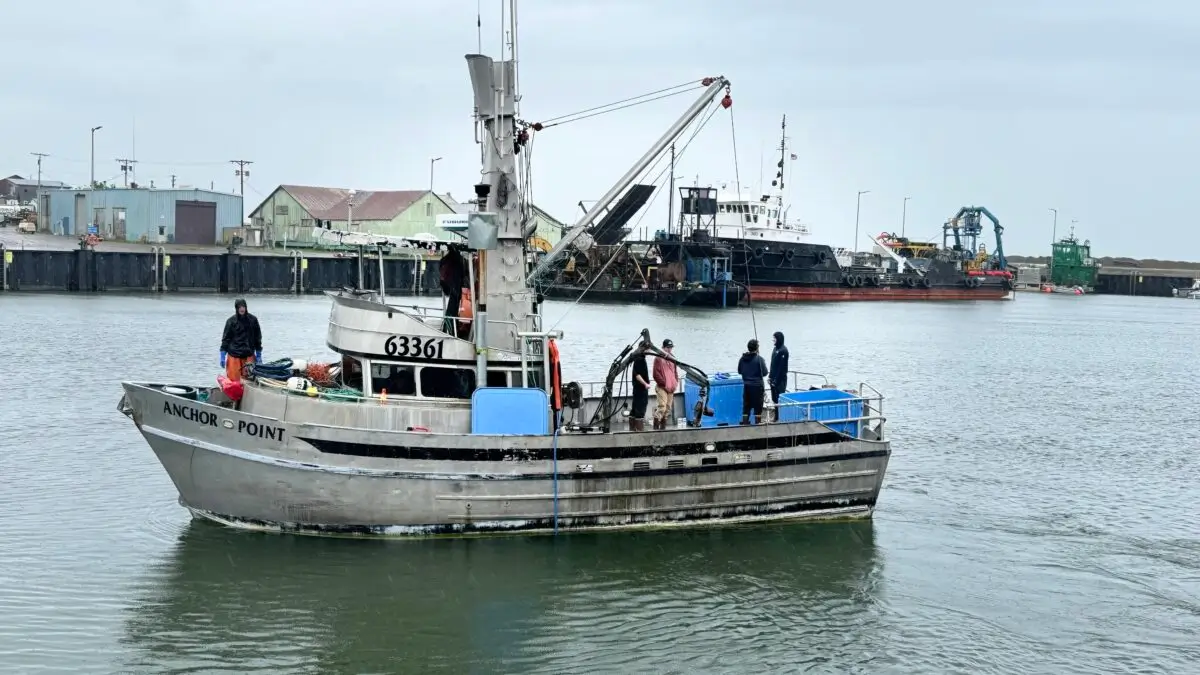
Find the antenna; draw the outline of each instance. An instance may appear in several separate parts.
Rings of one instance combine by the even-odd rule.
[[[240,194],[244,199],[244,182],[245,178],[249,177],[250,173],[246,166],[254,162],[247,160],[230,160],[230,162],[238,165],[238,169],[235,170],[235,174],[239,179],[239,190]]]
[[[123,179],[124,187],[129,188],[129,175],[134,169],[137,160],[133,159],[127,159],[119,158],[115,160],[119,163],[119,169],[123,174]]]
[[[178,177],[174,174],[170,174],[171,183],[171,187],[175,189],[176,183],[176,177]]]
[[[477,52],[482,54],[482,32],[481,9],[481,4],[482,0],[477,0],[477,33],[478,45]]]

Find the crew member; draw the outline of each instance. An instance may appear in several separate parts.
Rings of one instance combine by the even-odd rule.
[[[453,245],[447,247],[446,252],[439,262],[439,273],[440,289],[443,295],[447,297],[443,326],[443,331],[451,335],[456,335],[456,325],[453,318],[460,315],[460,303],[462,299],[466,274],[464,262],[460,253]]]
[[[774,345],[770,365],[769,380],[772,401],[775,406],[775,418],[778,422],[778,407],[780,395],[786,391],[787,377],[789,362],[789,352],[784,343],[784,334],[778,331],[774,333]]]
[[[228,319],[225,325],[220,347],[220,365],[226,369],[226,376],[232,381],[241,381],[243,366],[250,363],[261,362],[262,344],[261,330],[256,317],[248,312],[245,299],[237,298],[235,302],[235,314]]]
[[[747,344],[747,350],[741,357],[738,364],[738,372],[743,382],[743,399],[741,425],[750,424],[750,415],[752,411],[755,415],[754,424],[762,423],[765,392],[764,381],[768,373],[767,363],[759,354],[759,342],[755,339],[750,339]]]
[[[678,386],[678,377],[677,368],[673,360],[657,355],[653,368],[653,377],[656,387],[657,404],[653,420],[653,429],[666,429],[668,420],[673,416],[674,395]],[[662,350],[669,356],[673,356],[673,340],[665,339],[662,344]]]
[[[644,419],[647,412],[650,384],[650,376],[646,359],[645,350],[646,345],[642,345],[635,354],[632,364],[632,402],[629,420],[629,431],[644,431]]]

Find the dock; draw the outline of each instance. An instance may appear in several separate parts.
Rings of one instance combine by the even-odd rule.
[[[359,285],[359,255],[355,252],[308,249],[240,248],[198,245],[103,242],[92,248],[82,248],[77,239],[46,234],[24,234],[13,228],[0,228],[0,292],[164,292],[309,294]],[[412,295],[439,295],[438,254],[408,250],[402,255],[384,255],[383,270],[389,290]],[[363,256],[362,272],[364,288],[378,287],[380,268],[378,256],[371,252]]]

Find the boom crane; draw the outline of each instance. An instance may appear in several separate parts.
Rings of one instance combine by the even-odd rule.
[[[1002,238],[1003,228],[999,221],[987,208],[979,206],[964,206],[944,225],[943,247],[950,248],[949,241],[952,236],[954,243],[953,249],[963,254],[974,255],[978,236],[983,232],[980,223],[980,216],[985,217],[993,223],[996,242],[995,249],[996,268],[1000,270],[1007,270],[1007,261],[1004,254]]]
[[[599,215],[615,201],[622,192],[626,190],[643,171],[664,152],[722,91],[727,92],[720,105],[728,109],[733,103],[729,95],[730,81],[722,76],[705,78],[702,82],[706,87],[700,96],[652,147],[572,226],[552,249],[543,256],[530,275],[530,279],[536,279],[548,271],[557,258],[571,245],[578,240],[597,219]]]

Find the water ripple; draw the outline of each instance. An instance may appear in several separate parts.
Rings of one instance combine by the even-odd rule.
[[[1007,304],[770,306],[719,313],[643,307],[605,308],[548,304],[549,323],[562,319],[564,369],[570,379],[599,379],[613,354],[644,325],[710,371],[731,370],[752,329],[787,332],[794,368],[829,372],[842,385],[866,380],[885,391],[895,451],[875,522],[551,538],[410,542],[354,542],[247,534],[191,521],[177,503],[173,486],[137,433],[115,410],[120,379],[203,380],[216,376],[216,335],[232,303],[217,297],[85,297],[0,295],[0,332],[11,357],[0,417],[0,672],[540,673],[947,672],[998,673],[1187,672],[1200,657],[1200,537],[1186,506],[1200,500],[1200,430],[1187,415],[1200,397],[1200,382],[1190,375],[1200,314],[1192,305],[1140,298],[1097,297],[1074,300],[1031,295]],[[250,302],[265,327],[268,357],[320,355],[328,304],[323,298],[257,297]]]

